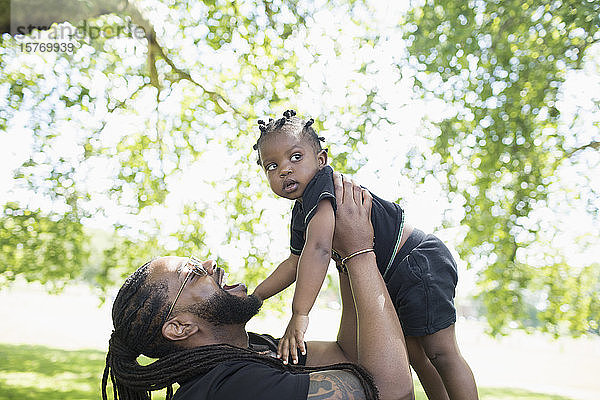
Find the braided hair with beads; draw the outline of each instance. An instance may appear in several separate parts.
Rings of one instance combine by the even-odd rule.
[[[282,118],[275,120],[270,117],[268,123],[265,123],[264,120],[258,120],[258,125],[260,132],[260,136],[252,148],[258,152],[257,164],[261,165],[260,150],[260,146],[263,140],[273,134],[280,131],[293,132],[299,132],[308,139],[316,151],[320,151],[323,150],[320,142],[325,141],[324,137],[318,135],[312,126],[314,122],[313,117],[303,122],[300,118],[296,117],[296,112],[293,110],[286,110],[283,114]]]
[[[283,364],[280,360],[261,354],[249,349],[223,344],[202,346],[190,349],[183,349],[176,346],[162,335],[162,324],[168,313],[167,282],[151,283],[147,281],[150,261],[135,271],[125,282],[119,291],[114,301],[112,315],[114,327],[110,340],[102,382],[102,400],[108,400],[107,390],[109,377],[112,385],[114,400],[150,400],[152,391],[160,390],[166,388],[166,400],[173,399],[173,384],[204,375],[221,363],[234,360],[250,360],[268,365],[277,370],[290,372],[294,374],[328,370],[343,370],[353,373],[360,381],[368,399],[378,399],[378,392],[371,376],[366,370],[358,365],[347,363],[318,367],[307,367]],[[137,357],[143,355],[158,359],[147,365],[138,364]]]

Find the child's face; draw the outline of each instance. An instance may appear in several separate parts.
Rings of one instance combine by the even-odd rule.
[[[266,137],[262,142],[259,149],[261,162],[272,190],[278,196],[293,200],[301,197],[307,185],[315,174],[327,164],[327,152],[323,150],[317,152],[311,143],[299,133],[280,131]]]

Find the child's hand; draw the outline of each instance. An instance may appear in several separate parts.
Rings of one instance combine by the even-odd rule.
[[[299,347],[301,352],[304,356],[306,353],[306,349],[304,341],[304,335],[308,326],[309,319],[307,315],[293,314],[293,315],[288,325],[285,333],[279,342],[277,354],[277,357],[282,359],[284,364],[288,364],[288,357],[291,352],[293,364],[297,364],[298,360],[298,355],[297,350]]]

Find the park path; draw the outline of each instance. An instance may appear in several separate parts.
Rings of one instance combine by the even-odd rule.
[[[569,338],[552,339],[548,335],[536,334],[530,335],[517,331],[506,337],[493,339],[483,333],[483,323],[461,319],[457,324],[457,337],[463,354],[471,366],[480,386],[521,388],[542,393],[555,394],[583,400],[600,400],[600,380],[597,375],[600,362],[600,337],[575,339]],[[69,287],[60,295],[49,295],[37,285],[20,285],[0,291],[0,343],[35,344],[66,349],[95,349],[104,350],[111,330],[110,309],[111,299],[99,308],[99,300],[85,287]],[[311,313],[311,321],[307,335],[308,340],[332,340],[336,335],[340,311],[322,306]],[[249,330],[281,336],[287,322],[286,317],[255,319],[248,324]]]

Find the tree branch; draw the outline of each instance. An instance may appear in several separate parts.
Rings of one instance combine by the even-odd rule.
[[[133,91],[128,97],[123,100],[118,102],[112,107],[108,107],[107,114],[112,114],[116,109],[125,107],[127,101],[133,99],[141,90],[149,85],[147,82]],[[91,138],[101,133],[104,129],[108,121],[105,116],[102,122],[100,127],[91,134],[90,137]]]
[[[593,141],[587,144],[573,149],[566,153],[564,157],[562,158],[569,158],[578,152],[589,148],[593,149],[598,150],[600,149],[600,141]]]
[[[574,46],[579,50],[578,57],[576,64],[576,69],[581,69],[582,67],[583,62],[584,58],[584,54],[587,49],[593,45],[600,42],[600,39],[595,39],[591,40],[586,40],[583,44],[579,46]]]
[[[273,19],[273,12],[271,8],[271,2],[266,0],[263,0],[263,4],[265,8],[265,13],[269,21],[270,26],[274,29],[275,29],[275,23]]]
[[[208,96],[222,108],[229,108],[229,110],[247,119],[248,117],[231,104],[224,96],[217,92],[206,88],[206,87],[199,82],[193,79],[189,73],[176,66],[157,41],[154,33],[152,30],[152,35],[147,35],[149,43],[149,49],[155,50],[160,57],[168,64],[180,80],[186,80],[201,88]]]
[[[227,109],[243,117],[249,118],[237,109],[221,94],[216,91],[207,89],[204,85],[194,80],[189,73],[177,67],[158,42],[156,38],[156,33],[152,24],[141,12],[138,6],[138,0],[48,0],[44,7],[26,7],[28,1],[35,5],[34,0],[21,0],[17,15],[13,15],[13,24],[21,26],[27,26],[32,23],[42,29],[49,29],[53,23],[61,23],[67,21],[74,25],[83,20],[107,14],[128,15],[131,19],[132,23],[142,28],[146,34],[148,42],[148,70],[152,86],[156,87],[159,93],[161,89],[156,66],[157,56],[163,59],[173,70],[180,80],[187,80],[199,87],[218,105],[223,109]],[[0,34],[10,31],[10,12],[7,18],[4,14],[0,20]],[[9,0],[0,0],[0,9],[9,9]]]

